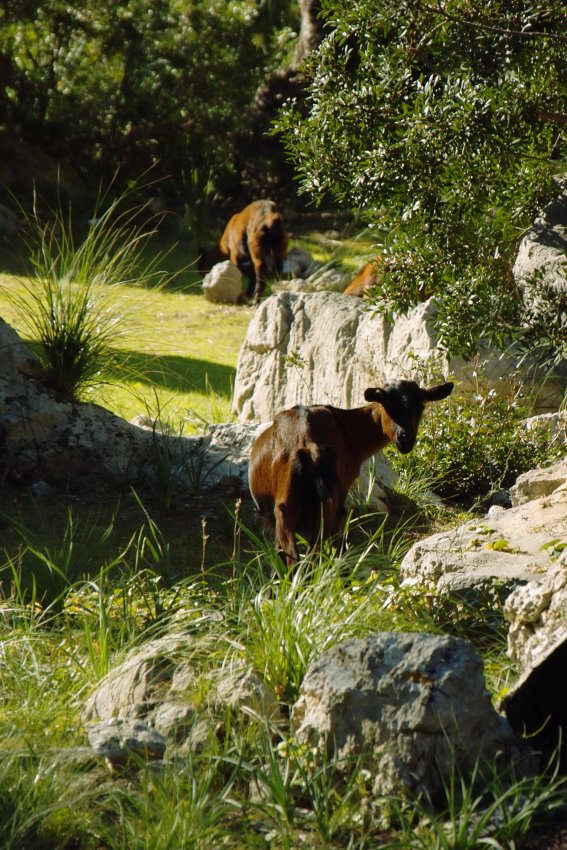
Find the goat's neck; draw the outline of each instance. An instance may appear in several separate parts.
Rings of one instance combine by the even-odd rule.
[[[382,407],[378,402],[366,406],[345,411],[348,417],[342,417],[343,432],[351,448],[353,460],[359,465],[367,459],[385,447],[390,441],[384,432],[382,425]]]

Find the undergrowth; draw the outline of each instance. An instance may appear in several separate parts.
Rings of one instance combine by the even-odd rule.
[[[472,780],[457,775],[445,788],[446,806],[374,795],[372,778],[354,762],[350,771],[292,739],[286,720],[308,666],[325,650],[346,639],[386,630],[442,631],[463,635],[476,617],[480,648],[491,663],[491,685],[496,691],[509,674],[498,600],[486,597],[468,605],[446,596],[405,591],[399,584],[398,565],[412,538],[376,519],[353,535],[356,542],[304,556],[295,571],[289,571],[268,541],[243,526],[236,512],[232,554],[212,571],[198,569],[185,579],[175,578],[167,541],[146,508],[144,522],[118,554],[108,556],[110,525],[83,539],[71,509],[65,534],[55,550],[47,539],[42,551],[37,532],[18,519],[19,559],[7,554],[1,571],[0,638],[0,728],[3,756],[0,772],[0,842],[6,850],[72,848],[79,850],[166,850],[209,847],[342,848],[515,848],[526,833],[564,801],[563,781],[555,766],[537,776],[508,784],[493,766],[480,793]],[[125,774],[110,773],[104,763],[78,755],[86,741],[80,713],[92,688],[143,642],[168,634],[184,634],[177,657],[191,672],[190,699],[204,726],[198,748],[156,770],[142,764]],[[279,704],[280,719],[210,707],[210,684],[245,668],[256,671]],[[57,567],[57,582],[44,577]]]

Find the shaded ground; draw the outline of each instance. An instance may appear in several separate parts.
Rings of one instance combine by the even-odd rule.
[[[567,813],[561,823],[546,827],[534,832],[532,838],[527,840],[526,844],[522,846],[522,850],[567,850]]]
[[[51,553],[64,551],[70,534],[73,538],[75,560],[68,579],[75,581],[86,575],[95,575],[104,564],[113,561],[128,548],[130,541],[139,539],[140,532],[149,539],[159,541],[160,552],[154,555],[152,548],[147,546],[141,561],[137,561],[134,545],[124,557],[125,562],[132,566],[149,568],[171,581],[190,577],[225,578],[232,570],[233,553],[236,544],[245,559],[250,545],[244,533],[235,536],[235,511],[245,526],[260,531],[250,497],[244,493],[240,502],[238,493],[199,494],[173,500],[169,508],[148,493],[138,492],[139,501],[131,491],[109,494],[102,491],[78,495],[66,495],[47,488],[42,485],[37,495],[27,489],[4,485],[0,490],[0,537],[2,548],[1,574],[4,585],[11,575],[6,566],[8,561],[22,566],[24,577],[30,578],[31,562],[24,552],[26,545]],[[38,560],[32,559],[35,571]]]

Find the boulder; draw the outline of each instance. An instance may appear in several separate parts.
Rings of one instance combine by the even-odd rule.
[[[98,729],[103,722],[109,724],[115,721],[130,723],[140,721],[167,741],[168,751],[190,750],[202,747],[226,710],[240,711],[246,716],[258,717],[263,722],[275,723],[282,720],[279,704],[274,695],[257,673],[243,666],[213,670],[200,679],[198,672],[187,660],[187,647],[191,638],[185,633],[169,635],[147,643],[133,652],[101,681],[86,702],[82,715],[82,722],[90,729]]]
[[[522,288],[533,276],[539,276],[539,283],[567,292],[567,187],[564,187],[562,192],[553,202],[549,204],[535,220],[521,241],[513,269],[514,276]]]
[[[92,749],[99,757],[104,758],[111,769],[122,769],[130,765],[138,766],[141,760],[148,762],[162,759],[166,748],[166,742],[163,736],[140,721],[132,721],[117,719],[111,719],[91,725],[87,730],[87,735]]]
[[[161,433],[157,424],[140,419],[140,425],[129,423],[96,404],[67,401],[50,389],[40,365],[10,326],[0,318],[0,355],[2,359],[2,371],[0,375],[0,463],[8,478],[27,483],[39,492],[47,488],[47,483],[84,488],[103,482],[122,487],[132,484],[136,486],[153,486],[164,462],[169,463],[172,478],[179,494],[194,492],[196,488],[212,489],[229,484],[237,488],[246,488],[249,445],[259,431],[258,425],[242,424],[211,426],[205,435],[189,437]]]
[[[567,540],[567,461],[549,469],[529,474],[524,481],[535,479],[548,482],[539,489],[531,488],[532,498],[527,502],[528,485],[516,484],[512,491],[517,505],[507,510],[494,505],[483,518],[466,523],[454,529],[433,535],[414,544],[401,562],[400,573],[405,587],[424,586],[443,592],[451,592],[482,588],[496,584],[500,586],[502,594],[509,593],[517,584],[532,580],[550,568],[549,542],[558,538]],[[532,497],[542,492],[546,493],[537,498]]]
[[[187,644],[187,637],[181,633],[150,641],[134,652],[121,664],[99,682],[95,690],[88,699],[82,714],[82,721],[86,724],[114,718],[147,720],[153,713],[170,687],[178,661],[179,654]]]
[[[237,267],[230,262],[230,259],[226,261],[216,264],[204,278],[202,283],[203,293],[206,300],[212,302],[238,304],[243,303],[244,297],[241,273]]]
[[[298,743],[308,745],[337,759],[345,772],[366,768],[374,777],[374,794],[381,797],[407,790],[413,795],[424,793],[434,799],[458,769],[458,775],[470,776],[478,760],[501,757],[506,765],[509,759],[528,754],[527,748],[517,740],[505,719],[495,712],[484,682],[482,661],[469,643],[453,637],[418,634],[381,633],[362,639],[351,639],[324,653],[308,670],[301,686],[299,699],[292,708],[291,723]]]
[[[314,260],[310,252],[305,249],[297,247],[293,247],[287,253],[282,266],[282,275],[286,277],[306,279],[317,269],[318,265]]]
[[[567,534],[556,536],[554,545],[547,547],[546,554],[548,562],[547,569],[523,586],[517,588],[508,596],[504,608],[504,616],[509,623],[508,638],[508,654],[517,668],[522,671],[535,667],[543,661],[554,649],[567,641],[567,622],[564,617],[567,606]]]
[[[521,675],[502,700],[502,706],[513,728],[530,739],[532,745],[540,750],[548,761],[558,750],[563,771],[567,766],[567,680],[565,676],[567,661],[567,623],[565,617],[567,606],[567,533],[548,544],[547,550],[550,561],[547,570],[525,586],[517,588],[507,599],[504,610],[505,616],[510,623],[508,635],[508,653]]]
[[[25,141],[19,134],[8,127],[7,122],[0,125],[0,186],[8,188],[11,196],[32,199],[35,194],[38,205],[47,200],[56,207],[69,199],[79,202],[78,208],[84,205],[89,194],[88,188],[78,171],[67,162],[54,158],[39,147]]]
[[[511,350],[505,353],[493,350],[481,343],[474,367],[460,358],[449,358],[439,349],[435,325],[438,308],[433,298],[417,306],[391,324],[381,315],[370,309],[360,300],[329,292],[303,293],[279,292],[264,301],[253,316],[239,354],[232,407],[241,422],[268,422],[280,410],[298,403],[327,403],[349,408],[362,404],[364,388],[378,386],[398,378],[422,378],[424,372],[455,379],[461,391],[477,392],[476,373],[481,374],[488,387],[500,392],[508,391],[510,374],[518,373],[535,391],[536,412],[557,411],[563,398],[565,379],[554,377],[545,382],[531,373],[527,363],[520,367],[520,358]]]

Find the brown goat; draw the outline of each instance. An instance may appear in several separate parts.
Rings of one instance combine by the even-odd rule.
[[[271,527],[275,526],[276,547],[283,552],[289,566],[299,558],[295,533],[301,534],[312,547],[320,536],[325,540],[342,529],[346,515],[345,502],[349,490],[359,474],[362,462],[393,442],[401,453],[409,453],[414,446],[425,403],[444,399],[453,391],[454,383],[448,382],[423,390],[414,381],[402,380],[382,388],[368,388],[363,395],[370,404],[354,409],[342,409],[326,405],[296,406],[277,414],[272,424],[257,437],[251,449],[249,464],[249,483],[251,494],[260,514]]]
[[[383,276],[382,272],[378,268],[381,263],[381,256],[376,256],[372,261],[366,263],[358,269],[354,277],[342,294],[346,295],[363,297],[366,292],[379,284],[382,280]]]
[[[266,277],[270,273],[280,273],[287,251],[288,237],[283,216],[276,203],[270,200],[259,200],[251,203],[240,212],[231,217],[218,244],[209,252],[201,250],[198,260],[198,270],[203,273],[209,271],[214,264],[229,259],[248,280],[246,296],[258,302],[264,290]]]

